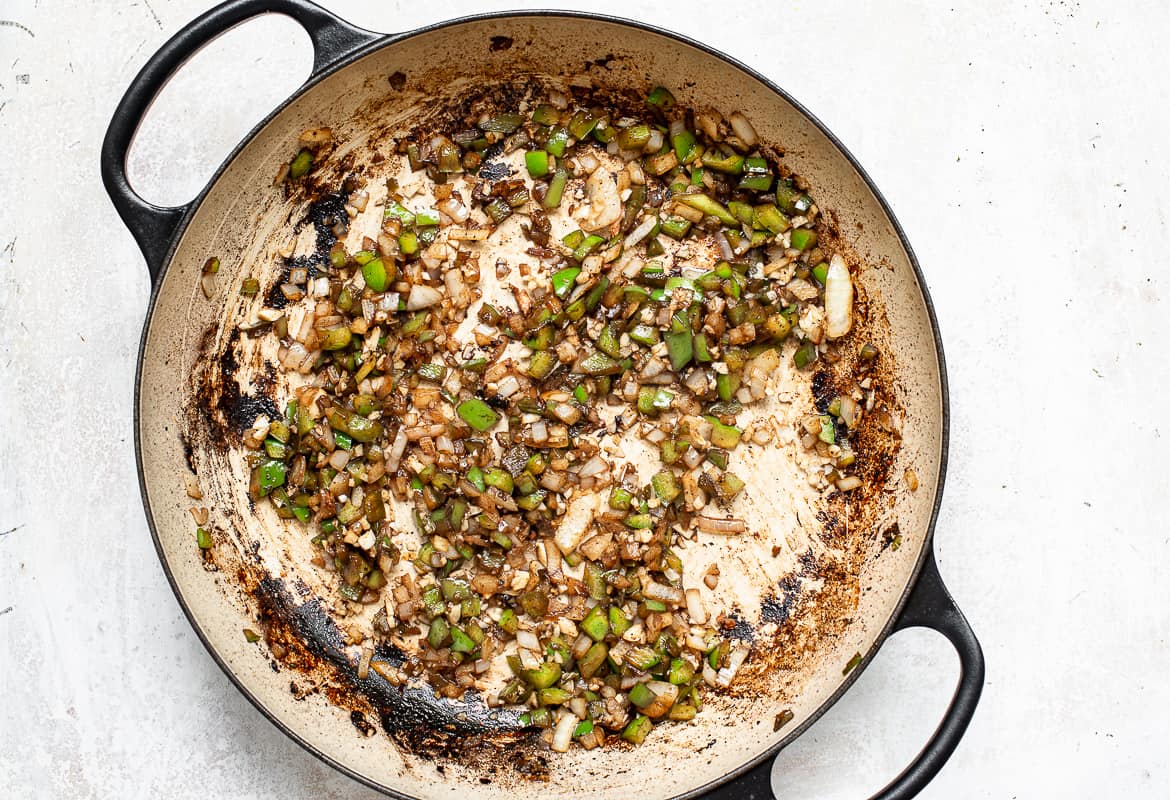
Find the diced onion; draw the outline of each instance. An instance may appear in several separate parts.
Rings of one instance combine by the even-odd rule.
[[[553,751],[558,752],[567,752],[571,743],[573,733],[580,720],[574,714],[562,711],[562,715],[559,719],[555,728],[550,746]]]
[[[729,122],[734,132],[747,147],[751,148],[758,144],[759,139],[757,133],[746,116],[742,113],[737,111],[730,116]]]
[[[442,298],[442,294],[435,288],[422,284],[416,284],[411,288],[406,305],[406,309],[411,311],[418,310],[432,306],[440,302]]]
[[[827,272],[825,292],[825,313],[827,322],[826,333],[830,339],[840,338],[849,333],[852,323],[853,288],[849,271],[842,257],[834,254],[831,259]]]

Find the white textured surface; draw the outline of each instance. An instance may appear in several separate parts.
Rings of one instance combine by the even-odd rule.
[[[1159,3],[1021,2],[872,4],[744,1],[729,14],[703,3],[649,1],[635,13],[721,47],[779,81],[842,138],[882,188],[915,244],[936,302],[950,366],[953,424],[950,476],[936,537],[940,569],[984,643],[989,674],[980,711],[957,753],[923,798],[1165,797],[1170,776],[1170,599],[1170,540],[1162,507],[1169,494],[1166,439],[1168,246],[1170,57],[1158,34],[1170,28],[1170,7]],[[206,5],[202,0],[85,3],[3,0],[0,29],[0,152],[5,153],[0,211],[0,532],[0,726],[0,795],[7,797],[365,797],[372,794],[306,755],[257,713],[220,673],[188,627],[157,564],[140,507],[131,436],[132,378],[149,283],[137,250],[106,199],[98,177],[98,145],[116,100],[148,55]],[[136,185],[152,200],[177,202],[191,197],[238,138],[308,72],[307,39],[287,20],[268,19],[236,31],[203,54],[170,86],[145,127],[132,164]],[[956,659],[940,637],[914,631],[895,636],[847,697],[782,756],[776,780],[786,798],[853,798],[876,789],[908,760],[939,718],[956,676]],[[330,2],[339,14],[375,30],[403,30],[457,14],[505,8],[504,2],[380,3]],[[611,1],[589,7],[620,15],[629,6]]]

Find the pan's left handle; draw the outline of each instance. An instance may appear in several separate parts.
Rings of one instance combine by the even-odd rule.
[[[973,716],[984,684],[985,664],[983,653],[973,630],[947,590],[940,575],[931,543],[922,569],[906,603],[893,626],[893,632],[912,627],[930,628],[944,635],[955,648],[960,660],[960,676],[956,691],[942,721],[925,747],[905,770],[871,800],[911,800],[937,775],[957,747]],[[736,778],[704,795],[702,800],[774,800],[771,778],[775,757],[768,756]]]
[[[152,280],[159,276],[179,225],[191,204],[163,208],[144,200],[129,184],[126,173],[127,153],[145,113],[166,83],[183,64],[208,43],[237,25],[257,16],[270,13],[284,14],[296,20],[309,34],[314,51],[311,81],[337,62],[383,36],[350,24],[308,0],[228,0],[195,19],[172,37],[148,61],[131,83],[115,112],[104,139],[101,154],[101,169],[104,185],[115,207],[141,248]]]

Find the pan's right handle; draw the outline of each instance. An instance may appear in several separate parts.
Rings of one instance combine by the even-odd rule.
[[[134,78],[115,111],[102,145],[101,166],[103,182],[119,214],[136,239],[144,255],[152,280],[158,277],[178,227],[191,204],[169,207],[157,206],[143,199],[129,184],[126,173],[127,153],[142,119],[157,95],[176,71],[202,47],[237,25],[261,14],[278,13],[292,17],[307,31],[315,50],[311,81],[334,64],[382,36],[354,26],[308,0],[228,0],[194,20],[167,41]]]
[[[940,724],[925,747],[905,770],[871,800],[909,800],[919,794],[943,767],[958,745],[973,716],[981,694],[985,677],[985,663],[983,653],[973,630],[951,597],[940,576],[931,543],[923,568],[903,610],[894,625],[894,632],[912,627],[930,628],[944,635],[956,649],[960,660],[960,676],[957,690]],[[774,760],[770,756],[737,778],[704,795],[704,800],[772,800],[771,776]]]

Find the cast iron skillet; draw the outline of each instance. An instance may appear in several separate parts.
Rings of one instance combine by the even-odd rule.
[[[857,667],[834,683],[835,688],[816,708],[798,716],[795,728],[719,774],[709,774],[677,797],[771,798],[772,756],[816,720],[852,684],[888,634],[909,627],[928,627],[945,635],[957,649],[961,665],[960,684],[941,724],[914,762],[876,797],[905,799],[916,795],[939,771],[958,744],[974,712],[984,681],[984,661],[977,639],[940,580],[931,543],[945,473],[948,409],[945,367],[936,320],[918,265],[893,214],[863,171],[842,146],[819,122],[770,81],[729,57],[699,43],[636,22],[573,12],[520,12],[472,17],[397,35],[384,36],[356,28],[306,0],[229,0],[189,24],[159,50],[136,77],[116,110],[102,147],[102,176],[115,207],[142,249],[154,286],[142,341],[136,387],[136,446],[145,510],[164,569],[184,610],[207,649],[243,693],[285,733],[319,757],[354,778],[391,795],[406,796],[407,789],[374,776],[351,763],[331,744],[312,739],[303,721],[274,701],[253,670],[241,667],[241,656],[214,623],[215,605],[205,611],[206,591],[172,544],[177,525],[174,504],[155,479],[161,430],[151,416],[158,389],[156,374],[171,369],[169,359],[160,359],[151,341],[162,309],[183,286],[168,281],[169,273],[186,270],[184,248],[187,238],[199,239],[199,212],[214,214],[218,208],[217,188],[229,181],[231,169],[252,155],[247,150],[289,107],[367,57],[419,38],[455,35],[466,28],[516,25],[517,29],[559,25],[608,26],[645,38],[654,37],[696,53],[774,95],[855,174],[889,227],[888,238],[904,251],[907,277],[915,283],[930,337],[923,346],[933,355],[939,414],[935,436],[937,451],[933,493],[919,537],[907,535],[914,561],[907,565],[889,615],[884,617]],[[126,155],[142,117],[169,77],[205,43],[251,17],[273,12],[287,14],[306,28],[314,48],[313,71],[303,88],[258,126],[227,160],[198,198],[184,206],[160,207],[145,201],[130,187],[125,172]],[[182,479],[178,471],[160,470],[177,483]]]

